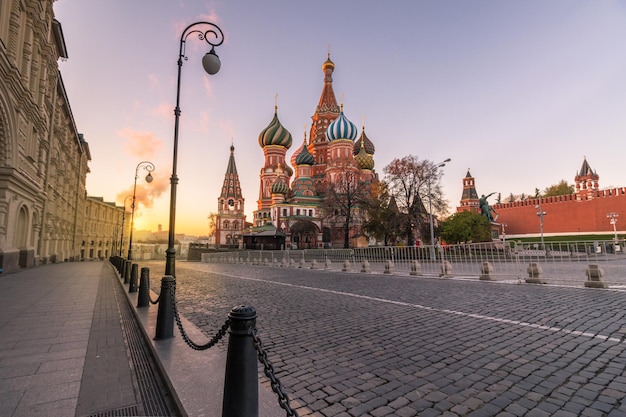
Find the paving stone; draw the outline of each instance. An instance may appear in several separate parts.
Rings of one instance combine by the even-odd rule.
[[[549,412],[536,408],[529,410],[525,417],[550,417],[551,415]]]
[[[624,326],[619,323],[626,306],[622,293],[602,290],[588,291],[580,288],[492,285],[484,293],[485,286],[460,280],[406,279],[401,276],[384,277],[373,274],[353,276],[336,275],[332,272],[289,270],[238,265],[183,265],[192,268],[187,276],[179,269],[181,288],[193,290],[188,294],[180,293],[182,312],[192,321],[199,316],[195,312],[201,302],[207,328],[244,294],[255,301],[266,336],[265,344],[279,355],[274,365],[277,370],[287,363],[297,392],[304,397],[318,389],[326,393],[326,400],[334,395],[352,416],[370,415],[375,410],[414,410],[420,417],[423,413],[493,416],[500,412],[515,414],[526,408],[528,415],[551,415],[560,410],[567,412],[586,411],[593,406],[618,408],[619,393],[626,389],[626,378],[621,377],[617,364],[626,362],[625,347],[593,336],[569,333],[574,330],[613,334]],[[381,397],[385,402],[372,409],[356,408]],[[212,298],[199,300],[190,294],[217,294]],[[227,279],[210,271],[227,272]],[[591,392],[596,385],[601,397]],[[472,393],[466,395],[464,390],[471,387]],[[253,277],[255,281],[236,277]]]

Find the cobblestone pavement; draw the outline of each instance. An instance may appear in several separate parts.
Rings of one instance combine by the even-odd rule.
[[[177,301],[180,312],[211,336],[216,333],[233,306],[242,304],[254,306],[258,311],[257,328],[280,379],[301,416],[353,417],[412,416],[626,416],[626,292],[614,289],[597,289],[414,277],[394,275],[350,273],[244,265],[224,265],[178,262],[177,267]],[[151,263],[152,277],[162,274],[163,263]],[[152,278],[153,289],[159,292],[159,279]]]

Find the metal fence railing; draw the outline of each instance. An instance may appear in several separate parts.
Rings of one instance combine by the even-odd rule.
[[[459,278],[478,278],[487,274],[491,279],[524,281],[529,275],[529,268],[538,267],[548,284],[583,285],[587,278],[586,272],[590,264],[597,264],[604,272],[604,280],[612,286],[626,286],[626,255],[623,242],[605,241],[548,242],[543,245],[539,242],[523,242],[508,241],[457,245],[409,247],[375,247],[344,249],[315,249],[272,251],[243,250],[202,254],[202,261],[210,263],[235,263],[240,264],[342,270],[349,264],[350,272],[368,271],[431,276],[451,276]]]

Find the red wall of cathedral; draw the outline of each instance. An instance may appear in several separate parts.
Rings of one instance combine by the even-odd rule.
[[[536,206],[540,204],[542,211],[546,213],[544,217],[543,230],[544,234],[613,232],[613,226],[607,216],[608,213],[615,213],[619,215],[616,226],[618,231],[626,229],[626,187],[593,191],[588,199],[576,200],[582,196],[576,194],[561,196],[527,200],[517,202],[492,205],[498,215],[496,223],[506,224],[505,229],[506,235],[529,234],[540,234],[540,221],[537,215],[538,210]]]

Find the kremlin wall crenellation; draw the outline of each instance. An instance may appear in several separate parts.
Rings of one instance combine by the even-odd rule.
[[[601,190],[599,186],[599,175],[590,168],[589,164],[585,158],[581,169],[575,177],[575,193],[566,195],[535,198],[529,198],[519,201],[493,204],[492,207],[497,214],[495,221],[501,228],[499,232],[509,238],[525,236],[539,236],[540,230],[538,211],[544,212],[543,225],[543,233],[548,236],[573,235],[606,234],[608,238],[613,237],[614,233],[625,233],[619,227],[620,223],[618,219],[626,222],[626,187],[619,187]],[[474,187],[474,181],[469,172],[463,181],[464,187],[461,205],[457,207],[457,212],[470,210],[480,213],[478,202],[478,194]],[[612,221],[617,221],[615,230]],[[611,219],[611,215],[616,217]]]

